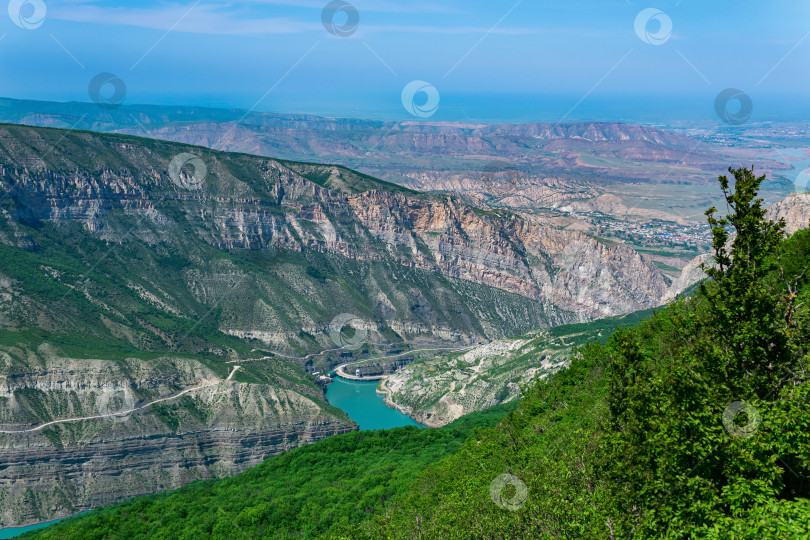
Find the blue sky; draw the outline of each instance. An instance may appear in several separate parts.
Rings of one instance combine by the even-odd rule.
[[[776,114],[810,121],[810,2],[803,0],[742,1],[538,0],[443,1],[439,0],[350,0],[360,19],[356,29],[348,38],[331,35],[321,22],[326,0],[261,0],[241,3],[212,0],[115,2],[100,0],[45,0],[46,14],[41,26],[33,19],[37,0],[15,0],[31,29],[20,28],[9,15],[0,21],[0,65],[5,76],[0,79],[0,95],[19,98],[88,101],[87,84],[98,72],[113,72],[127,84],[126,103],[188,104],[252,108],[265,111],[297,111],[340,116],[409,117],[400,100],[402,89],[413,80],[427,81],[441,93],[441,104],[434,120],[487,117],[511,119],[525,103],[535,104],[537,115],[567,113],[570,119],[582,119],[610,108],[643,104],[652,115],[688,105],[711,118],[714,96],[727,87],[743,89],[755,103],[753,119],[767,120]],[[646,8],[656,8],[672,22],[672,31],[660,46],[643,41],[634,28],[637,15]],[[646,28],[654,36],[660,24],[653,19]],[[345,22],[345,13],[336,14],[337,25]]]

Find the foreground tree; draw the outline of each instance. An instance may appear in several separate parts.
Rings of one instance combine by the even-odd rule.
[[[734,184],[725,175],[718,178],[727,205],[728,215],[719,218],[714,207],[706,212],[712,230],[715,264],[703,266],[708,278],[693,297],[678,302],[653,324],[619,335],[613,340],[614,358],[609,370],[609,414],[605,424],[603,469],[610,494],[607,515],[613,516],[623,534],[683,536],[706,534],[715,527],[738,526],[735,520],[749,520],[767,504],[791,503],[798,497],[808,497],[808,426],[810,422],[807,373],[808,315],[800,292],[810,247],[808,231],[800,231],[790,244],[791,254],[784,253],[784,222],[769,223],[757,193],[764,176],[756,177],[752,169],[730,169]]]

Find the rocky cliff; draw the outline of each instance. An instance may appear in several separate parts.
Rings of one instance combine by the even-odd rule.
[[[785,233],[790,235],[801,229],[805,229],[810,227],[810,193],[804,192],[801,193],[797,192],[788,195],[785,199],[774,204],[767,208],[766,218],[772,221],[777,221],[784,218],[786,224]]]
[[[783,200],[768,207],[765,217],[771,221],[785,220],[786,225],[785,232],[788,236],[799,230],[810,227],[810,193],[792,193]],[[690,261],[682,270],[681,274],[670,286],[662,298],[665,302],[670,301],[696,283],[706,278],[706,274],[701,269],[702,264],[710,263],[713,259],[712,254],[703,254]]]
[[[63,357],[54,347],[44,343],[35,349],[18,346],[0,346],[0,479],[0,526],[17,525],[62,517],[136,496],[177,488],[196,480],[223,477],[244,471],[269,456],[338,433],[356,429],[353,423],[324,402],[316,389],[278,378],[271,384],[247,383],[245,377],[228,378],[221,369],[213,369],[194,357],[166,356],[113,360]]]
[[[159,276],[141,274],[137,288],[146,297],[181,314],[189,314],[188,295],[205,306],[221,305],[224,313],[219,328],[233,334],[262,336],[279,345],[295,339],[300,330],[321,335],[333,316],[334,298],[344,311],[360,311],[381,325],[413,326],[421,333],[439,332],[496,337],[547,325],[624,313],[657,305],[666,286],[659,270],[634,251],[620,244],[607,244],[577,232],[556,230],[541,221],[512,214],[479,211],[450,197],[421,195],[338,167],[308,165],[223,153],[141,139],[6,126],[0,130],[0,181],[10,198],[9,217],[15,223],[81,224],[84,233],[110,244],[129,246],[134,240],[150,251],[168,250],[186,258],[178,276],[185,283],[164,284]],[[171,161],[185,150],[197,153],[208,171],[204,181],[190,188],[183,183],[192,176],[172,179],[168,173]],[[375,299],[377,306],[358,306],[339,281],[355,281],[361,295]],[[239,309],[223,298],[223,285],[240,292]],[[263,263],[247,265],[238,262],[250,252],[262,254]],[[212,249],[232,254],[211,260],[201,254]],[[291,261],[306,259],[304,281]],[[459,316],[449,315],[441,305],[452,305]],[[418,284],[432,279],[436,288]],[[482,306],[482,294],[494,300]],[[253,301],[244,295],[258,289]],[[311,258],[324,255],[316,266]]]

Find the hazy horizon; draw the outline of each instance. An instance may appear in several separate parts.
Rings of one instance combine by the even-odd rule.
[[[251,112],[273,114],[300,114],[328,118],[379,121],[405,121],[477,123],[556,123],[566,114],[565,122],[612,122],[675,127],[679,126],[724,125],[712,107],[713,101],[707,106],[705,96],[606,96],[583,103],[568,113],[575,101],[572,96],[500,93],[496,94],[451,94],[443,96],[443,106],[430,118],[419,119],[407,114],[398,99],[393,100],[388,96],[375,96],[352,102],[346,102],[330,107],[291,97],[274,103],[274,108],[258,107]],[[810,103],[794,95],[783,98],[774,97],[757,100],[756,112],[746,124],[810,121]],[[250,107],[231,104],[214,96],[199,100],[170,99],[165,96],[144,97],[143,101],[122,104],[121,107],[200,107],[204,108],[249,111]],[[62,103],[94,104],[88,99],[54,100],[29,98],[18,96],[0,96],[0,99]],[[499,108],[491,107],[492,101],[504,103]],[[786,101],[794,107],[784,111]]]
[[[382,0],[344,2],[273,0],[233,4],[216,1],[150,2],[125,7],[105,0],[17,1],[9,5],[9,18],[2,23],[0,45],[10,52],[0,62],[9,76],[0,88],[3,97],[52,101],[89,101],[91,81],[100,74],[112,74],[126,88],[120,97],[108,80],[96,84],[97,92],[125,104],[185,105],[372,119],[428,118],[438,121],[525,121],[604,120],[649,123],[716,121],[715,100],[726,88],[739,89],[754,105],[746,117],[752,122],[810,119],[807,64],[810,42],[803,23],[810,13],[807,3],[782,1],[769,6],[716,2],[709,6],[683,0],[656,2],[653,7],[633,1],[567,3],[420,1],[402,5]],[[410,97],[417,106],[429,99],[419,88],[429,84],[437,105],[414,111],[402,106],[403,95],[413,81],[420,82]]]

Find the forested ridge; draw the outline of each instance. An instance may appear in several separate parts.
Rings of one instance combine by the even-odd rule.
[[[526,388],[518,406],[492,427],[465,429],[463,422],[437,430],[404,429],[341,435],[276,457],[236,478],[188,487],[173,494],[148,497],[75,518],[39,533],[52,538],[108,538],[131,537],[176,538],[304,538],[806,538],[810,529],[810,418],[808,372],[810,333],[808,270],[810,263],[810,231],[802,230],[785,240],[782,223],[767,223],[757,191],[764,178],[742,167],[718,179],[728,205],[721,217],[715,208],[706,212],[714,237],[715,263],[703,268],[710,277],[691,295],[678,299],[634,327],[619,330],[605,343],[593,342],[578,348],[569,367]]]

